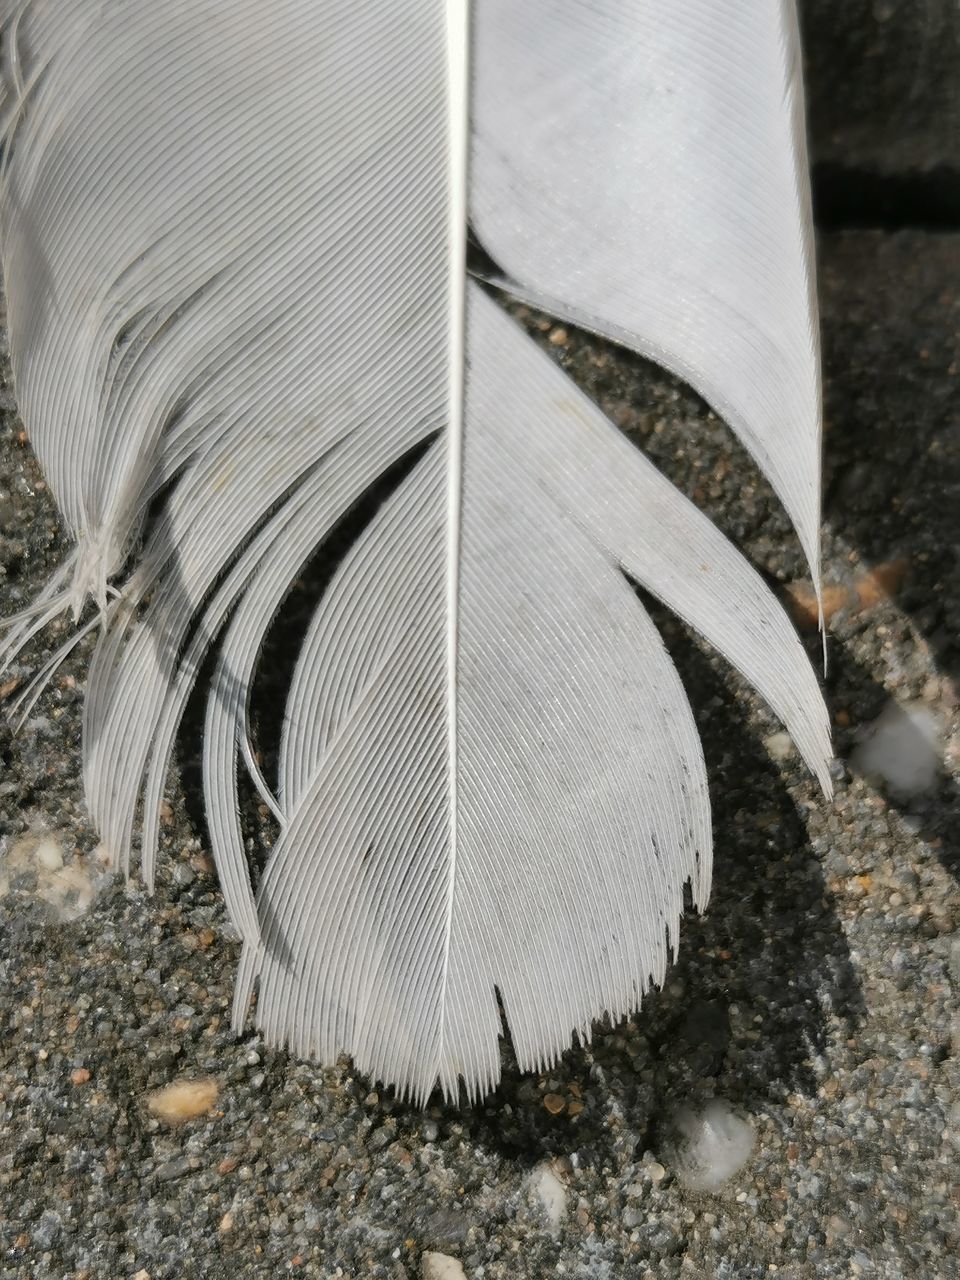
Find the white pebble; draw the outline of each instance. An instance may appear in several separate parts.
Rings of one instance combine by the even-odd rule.
[[[772,758],[779,762],[785,761],[794,751],[793,741],[788,732],[781,731],[772,734],[764,739],[764,744]]]
[[[548,1225],[555,1230],[565,1218],[567,1209],[566,1200],[566,1187],[557,1175],[549,1161],[544,1161],[534,1167],[528,1178],[527,1187],[529,1196],[539,1207]]]
[[[437,1252],[425,1252],[421,1258],[421,1272],[422,1280],[466,1280],[465,1273],[461,1264],[457,1259]]]
[[[56,840],[46,836],[39,842],[35,850],[34,855],[37,865],[45,871],[51,872],[60,870],[64,864],[62,850]]]
[[[105,882],[107,877],[91,878],[88,861],[83,859],[65,862],[63,850],[71,845],[70,833],[35,829],[24,834],[5,850],[0,844],[0,898],[8,892],[12,883],[17,883],[21,892],[30,893],[46,905],[53,917],[62,922],[73,921],[87,911]]]
[[[745,1165],[753,1149],[755,1138],[753,1126],[735,1113],[730,1104],[721,1099],[714,1099],[698,1110],[686,1109],[676,1114],[674,1122],[678,1137],[671,1155],[679,1179],[691,1190],[717,1191]]]
[[[867,777],[879,780],[896,800],[905,800],[929,790],[935,784],[939,763],[939,727],[936,719],[929,709],[918,703],[902,705],[891,702],[867,730],[851,761],[854,770]]]

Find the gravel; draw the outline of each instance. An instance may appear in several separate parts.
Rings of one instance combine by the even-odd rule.
[[[157,893],[105,876],[82,804],[79,747],[85,645],[71,656],[19,735],[0,738],[0,888],[0,1275],[11,1280],[172,1280],[176,1277],[408,1277],[464,1274],[472,1280],[522,1280],[557,1274],[593,1280],[693,1277],[950,1277],[958,1274],[960,1119],[960,972],[958,652],[960,243],[950,235],[828,235],[821,244],[827,384],[825,575],[848,601],[866,568],[906,559],[908,571],[890,599],[839,607],[831,618],[829,691],[839,756],[836,801],[825,803],[792,751],[765,746],[780,728],[724,666],[659,609],[655,610],[702,725],[715,809],[716,886],[708,913],[686,918],[679,960],[636,1017],[569,1051],[547,1077],[519,1074],[505,1045],[503,1085],[479,1106],[411,1108],[343,1064],[325,1071],[228,1031],[237,942],[227,923],[198,817],[196,716],[187,725],[168,794]],[[752,465],[694,394],[644,363],[603,344],[527,313],[531,328],[633,438],[744,547],[778,591],[803,580],[806,570],[788,526]],[[7,379],[0,430],[0,611],[27,601],[63,552],[54,509],[15,417]],[[930,791],[899,801],[845,766],[861,732],[890,700],[926,706],[943,730],[941,762]],[[756,1140],[748,1159],[712,1194],[685,1186],[671,1152],[670,1118],[715,1100],[750,1124]],[[172,1125],[149,1109],[157,1090],[198,1081],[210,1084],[210,1108]],[[69,870],[92,889],[74,897],[68,919],[37,891],[42,879]],[[64,633],[53,629],[3,679],[26,680]],[[270,841],[270,827],[250,805],[251,841]]]
[[[799,0],[806,56],[806,83],[814,159],[822,163],[889,177],[960,169],[960,6],[949,0]]]

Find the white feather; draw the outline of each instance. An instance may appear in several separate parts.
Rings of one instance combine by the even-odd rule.
[[[828,724],[816,682],[782,609],[741,555],[651,466],[464,272],[467,214],[517,290],[661,359],[711,396],[762,462],[816,562],[818,381],[791,11],[756,0],[638,6],[607,0],[474,5],[473,170],[467,187],[467,0],[167,0],[22,1],[0,7],[4,35],[0,233],[19,406],[77,548],[10,638],[8,653],[59,608],[94,598],[106,623],[91,666],[84,714],[84,769],[88,802],[108,849],[127,868],[142,801],[142,871],[153,883],[160,802],[178,725],[206,654],[220,637],[204,732],[204,786],[211,838],[228,909],[244,941],[234,1020],[259,980],[258,1023],[269,1038],[327,1062],[348,1051],[362,1070],[418,1097],[484,1093],[498,1081],[502,1002],[521,1065],[542,1068],[602,1013],[629,1014],[676,950],[684,882],[703,906],[711,873],[709,800],[698,736],[674,667],[625,575],[638,580],[714,644],[767,699],[828,791]],[[248,711],[265,632],[303,566],[360,498],[415,447],[423,454],[356,540],[316,609],[291,680],[276,788],[253,762]],[[255,894],[237,812],[241,758],[282,829]]]

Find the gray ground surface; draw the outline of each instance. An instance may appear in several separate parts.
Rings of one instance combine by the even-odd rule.
[[[227,1031],[236,952],[196,820],[195,725],[183,737],[184,775],[171,783],[160,886],[154,898],[108,878],[88,911],[69,922],[35,892],[75,902],[83,876],[96,880],[95,837],[84,820],[78,765],[84,651],[69,661],[19,737],[0,738],[0,890],[0,1204],[0,1277],[95,1277],[416,1277],[425,1249],[457,1257],[471,1280],[546,1277],[949,1277],[958,1274],[960,1119],[960,820],[958,706],[960,432],[960,238],[852,233],[824,238],[821,248],[827,371],[826,580],[848,589],[866,567],[904,559],[908,575],[891,600],[833,616],[829,687],[841,762],[889,698],[922,701],[938,718],[945,736],[941,776],[930,794],[899,805],[840,764],[836,802],[825,804],[793,754],[774,760],[763,741],[778,728],[752,697],[676,624],[658,613],[703,728],[715,808],[716,890],[707,915],[689,918],[669,982],[629,1024],[599,1030],[591,1047],[570,1050],[548,1079],[519,1075],[506,1050],[503,1086],[481,1106],[415,1111],[342,1067],[324,1072]],[[696,397],[642,362],[579,335],[545,342],[618,421],[781,584],[804,576],[795,542],[755,471]],[[0,611],[16,608],[37,588],[61,552],[56,519],[6,393],[0,436]],[[753,1158],[718,1195],[689,1191],[676,1176],[666,1135],[675,1109],[717,1095],[749,1116],[758,1134]],[[149,1114],[147,1094],[182,1077],[214,1078],[220,1088],[213,1112],[172,1129]],[[547,1160],[565,1190],[561,1223],[552,1229],[529,1191],[530,1170]],[[68,865],[26,874],[34,849],[24,834],[54,831]],[[9,675],[27,679],[57,635],[33,648]],[[564,1100],[557,1116],[543,1102],[549,1093]]]
[[[815,161],[883,175],[919,173],[942,167],[957,169],[960,161],[960,7],[955,0],[799,0],[805,46],[812,154]]]

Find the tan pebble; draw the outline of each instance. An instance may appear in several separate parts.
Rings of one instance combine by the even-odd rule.
[[[219,1228],[220,1232],[224,1234],[232,1230],[234,1223],[234,1218],[232,1213],[228,1211],[222,1217],[220,1221]]]
[[[141,1269],[133,1275],[132,1280],[151,1280],[150,1273],[145,1269]]]
[[[212,1080],[183,1080],[150,1094],[147,1103],[150,1113],[168,1124],[178,1124],[205,1114],[211,1110],[218,1095],[218,1084]]]
[[[552,345],[558,346],[565,345],[568,341],[568,332],[563,328],[556,328],[550,333],[549,340]]]
[[[239,1159],[235,1156],[227,1156],[219,1162],[217,1170],[220,1175],[225,1175],[235,1171],[239,1164]]]
[[[159,806],[159,818],[163,824],[168,825],[173,821],[174,814],[171,806],[167,800],[162,800]]]
[[[13,678],[0,685],[0,700],[5,699],[15,692],[20,684],[19,678]]]
[[[796,626],[802,630],[817,630],[819,623],[819,614],[817,598],[811,584],[803,582],[788,585],[787,591],[790,601],[790,610]],[[833,616],[850,601],[846,588],[839,586],[828,586],[823,589],[823,611],[825,623],[829,623]]]
[[[567,1108],[567,1102],[561,1095],[554,1093],[547,1093],[543,1099],[543,1104],[546,1110],[552,1115],[559,1115]]]
[[[215,940],[215,935],[212,929],[208,928],[202,928],[197,935],[200,947],[206,948],[212,945]]]
[[[213,859],[207,854],[199,853],[190,858],[189,866],[198,874],[209,875],[214,874],[215,866]]]
[[[582,1089],[578,1082],[573,1081],[567,1084],[567,1091],[575,1098],[580,1099],[582,1096]]]
[[[830,1078],[822,1085],[819,1091],[820,1095],[825,1098],[831,1098],[837,1095],[839,1087],[839,1081],[835,1078]]]
[[[70,1077],[72,1084],[77,1086],[85,1084],[89,1082],[91,1078],[91,1072],[85,1068],[79,1068],[72,1071]]]
[[[578,1101],[573,1101],[568,1104],[567,1110],[569,1115],[572,1117],[579,1115],[584,1109],[583,1103]]]
[[[865,574],[856,584],[856,591],[858,602],[861,608],[871,608],[883,601],[894,597],[906,578],[909,568],[909,560],[904,557],[878,565]]]

